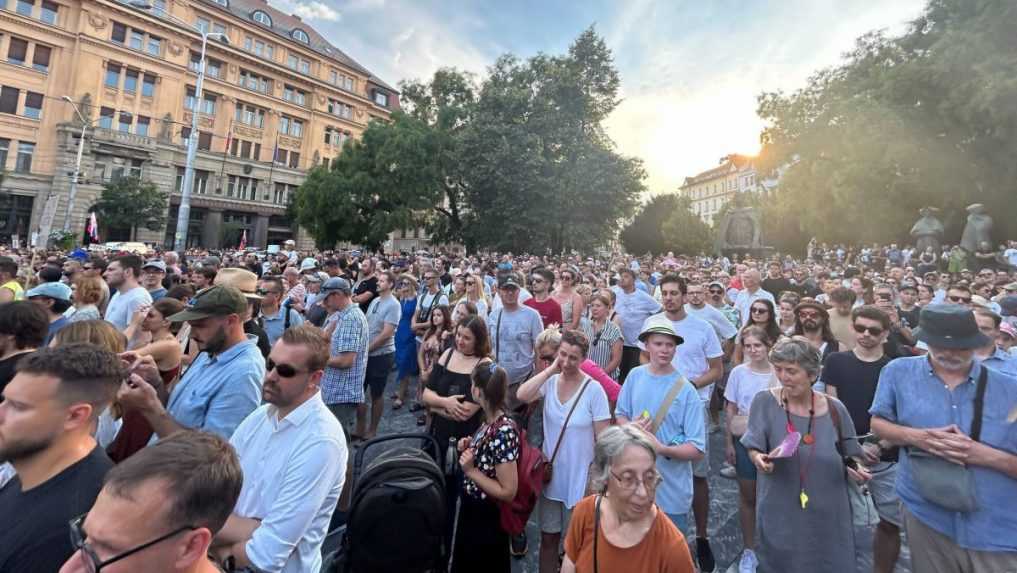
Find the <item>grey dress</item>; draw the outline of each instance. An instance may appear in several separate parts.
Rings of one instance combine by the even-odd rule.
[[[846,473],[843,462],[835,447],[837,437],[831,416],[827,413],[814,419],[813,426],[814,446],[801,444],[796,456],[774,460],[774,470],[772,474],[757,473],[756,552],[759,562],[759,573],[855,573],[854,536]],[[787,418],[782,405],[770,390],[756,394],[751,405],[747,431],[740,441],[747,448],[769,453],[787,436]],[[846,438],[856,436],[851,417],[841,401],[828,397],[830,406],[838,409],[841,425],[841,435]],[[808,497],[806,508],[802,509],[800,501],[800,471],[803,461],[807,468],[804,489]],[[847,439],[843,445],[845,455],[858,456],[862,453],[857,440]],[[808,417],[792,415],[791,419],[796,429],[804,435],[808,427]]]

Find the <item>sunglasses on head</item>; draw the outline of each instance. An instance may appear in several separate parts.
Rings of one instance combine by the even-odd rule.
[[[853,328],[855,332],[861,334],[867,332],[872,336],[877,337],[881,335],[885,331],[880,327],[868,327],[858,324],[854,324]]]
[[[302,372],[291,365],[283,363],[276,363],[270,359],[266,363],[267,373],[275,370],[280,377],[285,378],[291,378]]]

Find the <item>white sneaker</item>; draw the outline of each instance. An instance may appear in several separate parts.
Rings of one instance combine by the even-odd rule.
[[[739,564],[739,573],[755,573],[758,564],[758,560],[753,550],[745,549],[742,554]]]
[[[730,479],[736,479],[736,471],[735,467],[725,463],[719,471],[720,475],[725,478]]]

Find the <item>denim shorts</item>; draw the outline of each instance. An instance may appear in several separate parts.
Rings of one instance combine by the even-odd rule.
[[[734,442],[735,452],[735,468],[737,478],[747,480],[755,481],[757,478],[757,468],[752,462],[745,447],[741,444],[739,439],[736,438]]]

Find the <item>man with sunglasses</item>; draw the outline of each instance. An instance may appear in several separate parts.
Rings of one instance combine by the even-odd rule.
[[[430,316],[435,307],[449,304],[448,295],[440,288],[439,275],[433,267],[427,266],[423,272],[423,292],[418,298],[416,308],[416,316],[412,322],[411,328],[418,335],[422,335],[430,326]]]
[[[545,328],[555,324],[560,326],[563,322],[561,305],[550,295],[554,280],[554,273],[545,267],[540,267],[533,270],[530,279],[530,287],[533,297],[526,300],[522,303],[532,308],[538,312]]]
[[[119,403],[126,408],[134,408],[143,414],[160,439],[187,427],[210,431],[228,438],[244,418],[260,405],[261,385],[265,371],[265,361],[254,340],[248,339],[242,327],[247,310],[247,300],[236,287],[216,285],[198,293],[183,311],[167,318],[172,322],[190,322],[190,337],[201,351],[171,393],[168,404],[164,407],[151,384],[123,384],[117,396]]]
[[[318,571],[321,566],[321,547],[345,480],[348,452],[342,427],[322,400],[320,386],[329,355],[329,340],[320,330],[309,324],[287,329],[271,351],[262,394],[265,403],[244,420],[230,440],[238,454],[244,477],[243,488],[233,513],[215,540],[216,551],[222,561],[232,558],[237,568],[252,566],[256,571],[291,572]]]
[[[724,317],[737,329],[740,323],[737,311],[732,305],[728,304],[726,298],[727,290],[723,282],[719,281],[714,281],[709,283],[706,298],[709,305],[721,312]]]
[[[68,539],[66,525],[70,519],[88,510],[101,489],[103,478],[113,464],[91,434],[100,414],[112,401],[125,374],[117,355],[89,344],[70,344],[57,349],[45,348],[23,358],[13,379],[3,390],[4,401],[0,403],[0,463],[10,462],[17,474],[0,491],[0,516],[5,526],[0,528],[0,572],[8,573],[56,571],[75,551]]]
[[[885,366],[891,361],[884,348],[891,328],[891,317],[875,306],[860,306],[852,310],[852,328],[857,339],[854,349],[828,355],[823,365],[822,378],[828,394],[842,401],[850,414],[858,436],[868,435],[870,431],[870,409],[875,396],[880,374]],[[875,440],[868,440],[862,445],[864,459],[872,476],[868,486],[880,520],[875,532],[874,543],[874,572],[879,573],[892,573],[900,550],[900,530],[903,522],[899,507],[899,499],[894,490],[894,483],[896,475],[897,449]]]
[[[222,528],[237,500],[244,477],[235,452],[223,438],[210,433],[188,430],[179,432],[140,451],[110,470],[102,489],[90,510],[70,520],[70,545],[75,551],[59,571],[63,573],[215,573],[223,570],[209,560],[208,553],[214,535]],[[55,567],[48,569],[22,568],[18,571],[56,571]],[[67,540],[67,520],[60,534]]]

